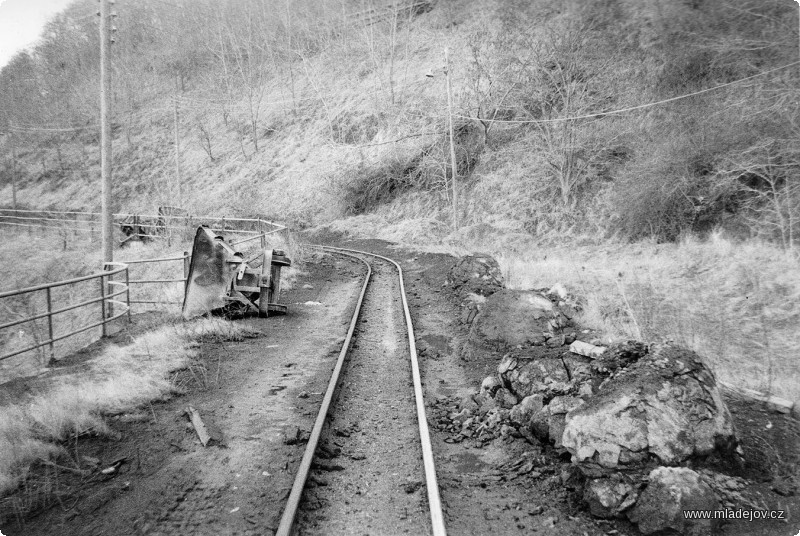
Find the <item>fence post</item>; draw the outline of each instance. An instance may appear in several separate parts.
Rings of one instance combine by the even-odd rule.
[[[185,282],[188,282],[189,273],[190,267],[190,257],[189,252],[185,251],[183,253],[183,274]]]
[[[261,234],[261,246],[262,250],[266,249],[266,238],[264,224],[263,219],[262,221],[259,217],[259,230]]]
[[[49,341],[50,355],[50,359],[51,361],[55,359],[54,348],[54,333],[52,317],[52,308],[51,287],[47,287],[46,291],[47,313]]]
[[[99,278],[100,283],[101,307],[101,318],[102,322],[101,326],[102,330],[102,337],[107,337],[106,321],[105,323],[106,317],[105,286],[104,275],[101,274]],[[105,271],[105,266],[103,268]]]
[[[126,294],[127,314],[128,322],[131,322],[131,313],[130,290],[130,286],[129,269],[126,265],[125,272]]]

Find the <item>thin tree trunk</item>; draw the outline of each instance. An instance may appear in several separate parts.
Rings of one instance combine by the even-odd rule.
[[[17,160],[16,153],[16,149],[12,144],[12,169],[11,173],[12,181],[12,208],[17,210],[17,172],[16,170],[17,166],[16,164]]]

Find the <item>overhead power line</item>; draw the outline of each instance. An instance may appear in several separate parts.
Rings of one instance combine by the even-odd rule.
[[[656,106],[692,97],[717,90],[734,85],[779,71],[800,64],[800,60],[776,68],[720,85],[686,94],[662,100],[616,110],[604,111],[584,115],[549,119],[527,120],[478,119],[483,122],[494,123],[531,124],[559,122],[600,117],[608,115],[615,115]],[[467,116],[454,114],[454,117],[473,120],[478,118]]]
[[[23,132],[71,132],[97,128],[100,126],[95,124],[96,125],[90,125],[79,127],[22,127],[14,126],[8,127],[8,131]]]

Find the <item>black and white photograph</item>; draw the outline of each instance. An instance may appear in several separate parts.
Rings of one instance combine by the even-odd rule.
[[[800,0],[0,0],[0,536],[671,536],[800,536]]]

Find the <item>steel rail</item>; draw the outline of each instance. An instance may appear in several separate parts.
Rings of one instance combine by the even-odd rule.
[[[371,265],[358,255],[371,256],[385,261],[393,265],[398,272],[402,302],[407,329],[418,425],[423,456],[423,461],[433,536],[447,536],[445,527],[424,403],[412,320],[405,292],[402,269],[398,263],[393,260],[383,256],[363,251],[325,246],[311,246],[359,260],[367,266],[368,270],[349,329],[311,434],[278,529],[275,536],[290,536],[300,499],[328,411],[332,397],[338,383],[341,368],[348,351],[372,272]]]
[[[340,374],[343,367],[358,320],[366,291],[372,275],[372,269],[369,263],[354,255],[344,254],[349,257],[357,259],[367,267],[367,273],[356,304],[349,328],[330,379],[304,453],[277,530],[276,536],[290,536],[293,527],[297,510],[307,478],[329,409],[338,384]]]
[[[394,265],[398,272],[400,291],[408,335],[409,348],[416,405],[418,425],[421,441],[429,506],[432,524],[432,532],[434,536],[445,536],[446,533],[434,461],[423,396],[413,324],[406,296],[402,268],[396,261],[382,255],[350,249],[326,247],[326,249],[342,253],[346,252],[372,256],[381,259]]]

